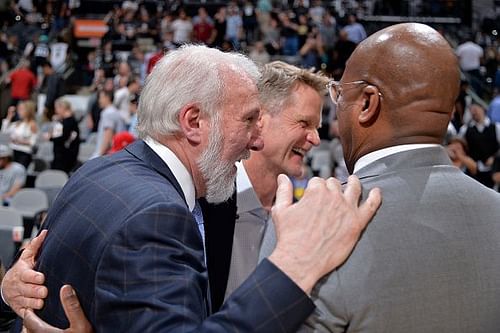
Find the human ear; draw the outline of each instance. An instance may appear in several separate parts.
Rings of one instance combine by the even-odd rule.
[[[184,106],[179,113],[179,124],[182,132],[187,139],[189,141],[195,144],[201,143],[202,137],[201,125],[202,121],[201,116],[201,111],[197,105],[193,104],[189,104]]]
[[[359,123],[366,126],[370,125],[375,122],[378,117],[380,110],[381,94],[376,86],[368,85],[363,90],[363,108],[358,117]]]

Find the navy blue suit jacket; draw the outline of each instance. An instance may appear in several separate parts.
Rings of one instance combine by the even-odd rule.
[[[44,225],[49,231],[38,261],[38,269],[46,275],[49,294],[43,310],[38,312],[42,319],[56,326],[65,327],[67,323],[59,299],[59,288],[67,282],[75,287],[85,312],[97,332],[293,332],[311,312],[314,306],[310,300],[291,280],[269,261],[264,261],[217,313],[209,316],[207,309],[207,274],[204,262],[202,241],[195,221],[188,208],[179,185],[166,165],[143,141],[138,141],[119,153],[87,162],[74,174],[58,196]]]

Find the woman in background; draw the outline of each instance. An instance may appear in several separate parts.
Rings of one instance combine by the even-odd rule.
[[[38,128],[35,119],[35,115],[36,107],[34,102],[30,101],[25,101],[18,104],[17,109],[19,120],[13,122],[16,111],[16,106],[9,107],[7,117],[2,122],[1,131],[9,134],[11,140],[9,146],[13,151],[13,160],[21,164],[27,169],[30,163],[31,163],[33,151],[36,144]]]

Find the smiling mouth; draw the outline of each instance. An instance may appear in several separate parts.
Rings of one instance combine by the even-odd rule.
[[[295,147],[293,149],[292,147],[292,152],[302,157],[304,157],[307,152],[306,150],[301,148]]]

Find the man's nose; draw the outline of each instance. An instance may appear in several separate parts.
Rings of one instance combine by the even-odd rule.
[[[317,146],[320,144],[320,139],[319,135],[318,130],[315,129],[311,131],[307,134],[307,141],[309,141],[312,145]]]

